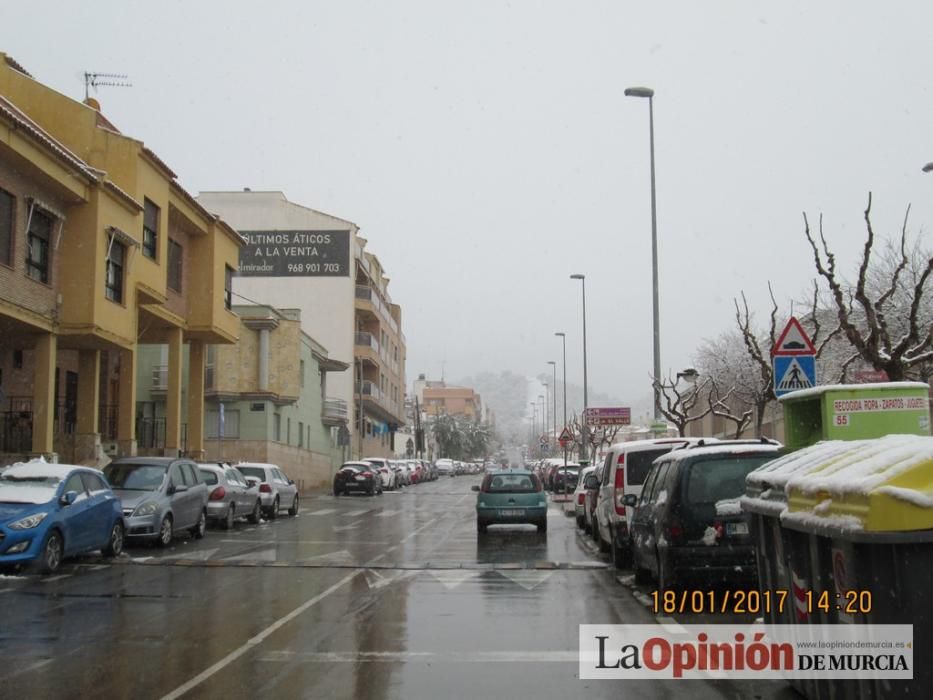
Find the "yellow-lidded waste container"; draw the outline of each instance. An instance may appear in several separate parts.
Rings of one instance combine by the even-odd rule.
[[[913,624],[914,659],[933,658],[933,436],[890,435],[873,439],[819,442],[770,462],[748,475],[742,508],[750,513],[762,591],[789,591],[783,612],[772,608],[765,621],[772,624]],[[793,686],[812,700],[847,698],[933,697],[933,664],[919,662],[912,681],[882,680],[792,680]]]

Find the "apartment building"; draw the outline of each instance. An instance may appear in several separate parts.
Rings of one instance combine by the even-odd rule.
[[[302,328],[328,348],[331,358],[351,364],[351,371],[335,374],[328,383],[329,399],[345,402],[352,417],[349,427],[352,456],[392,456],[396,431],[404,422],[406,340],[402,328],[402,310],[389,295],[389,277],[376,256],[367,249],[368,243],[353,223],[289,201],[282,192],[243,191],[201,193],[197,201],[232,224],[249,241],[242,251],[240,275],[233,282],[234,294],[278,307],[297,307],[301,312]]]
[[[197,455],[203,448],[204,362],[209,345],[235,343],[240,322],[231,309],[230,284],[237,267],[243,237],[201,206],[179,185],[172,170],[140,140],[121,134],[93,102],[80,103],[38,82],[13,59],[0,52],[0,158],[0,460],[6,462],[32,454],[92,464],[101,462],[103,445],[119,456],[136,454],[137,353],[141,343],[167,346],[166,454],[182,450],[182,353],[187,347],[193,367],[188,380],[188,451]]]
[[[425,386],[422,390],[424,412],[430,417],[441,415],[447,415],[462,416],[478,422],[482,417],[482,403],[480,395],[470,387],[440,386]]]

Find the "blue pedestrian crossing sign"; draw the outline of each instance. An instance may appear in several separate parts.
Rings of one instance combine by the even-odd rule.
[[[811,355],[774,355],[773,360],[774,392],[778,397],[791,392],[816,386],[816,374],[815,357]]]

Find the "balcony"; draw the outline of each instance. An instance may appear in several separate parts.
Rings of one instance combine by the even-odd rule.
[[[364,381],[358,385],[358,393],[362,394],[363,397],[370,398],[378,402],[382,402],[382,393],[379,387],[374,382],[368,381]]]
[[[342,399],[328,398],[324,400],[322,410],[322,421],[325,425],[332,426],[344,425],[348,422],[349,414],[347,402]]]
[[[373,334],[366,332],[357,332],[355,335],[355,356],[363,361],[368,362],[375,367],[380,366],[380,346],[379,342]]]
[[[387,306],[372,287],[364,285],[356,285],[355,298],[371,305],[373,313],[378,315],[395,333],[398,333],[398,325]],[[368,308],[364,304],[363,308]]]

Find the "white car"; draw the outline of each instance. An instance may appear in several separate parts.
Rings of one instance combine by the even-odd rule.
[[[575,516],[577,527],[583,530],[586,530],[586,491],[584,485],[588,476],[595,473],[598,468],[595,466],[589,466],[584,468],[580,471],[576,487],[572,496],[572,500],[564,502],[563,507],[566,514]]]
[[[633,509],[623,503],[623,497],[627,495],[640,496],[647,475],[654,460],[670,451],[700,441],[696,438],[664,438],[622,442],[611,445],[602,465],[596,465],[599,470],[599,493],[597,499],[596,518],[593,524],[593,537],[601,551],[609,551],[616,568],[626,567],[631,551],[631,537],[630,526]],[[715,439],[707,438],[707,442],[715,442]]]
[[[373,465],[381,480],[383,489],[388,490],[395,490],[399,487],[400,483],[399,477],[395,470],[392,468],[389,460],[381,457],[368,457],[361,460]]]
[[[444,458],[436,460],[435,466],[439,476],[443,475],[454,476],[454,464],[452,460]]]

